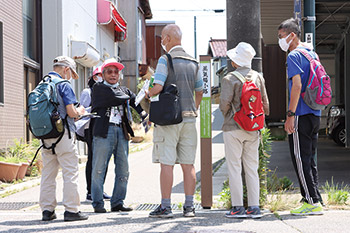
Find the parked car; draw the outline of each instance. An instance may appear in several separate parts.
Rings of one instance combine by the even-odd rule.
[[[346,140],[345,119],[345,112],[344,105],[333,105],[329,110],[327,116],[327,135],[335,141],[338,145],[345,146]]]

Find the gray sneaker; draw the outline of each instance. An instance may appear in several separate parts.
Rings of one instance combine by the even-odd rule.
[[[149,213],[149,217],[154,218],[172,218],[173,216],[173,214],[171,208],[161,208],[161,205],[159,205],[157,209]]]
[[[243,207],[234,207],[224,215],[226,216],[224,217],[231,218],[245,218],[248,216],[245,213],[245,208]]]
[[[183,207],[183,216],[186,217],[195,217],[195,208],[193,207]]]
[[[262,217],[264,215],[262,215],[259,207],[254,208],[248,207],[247,212],[246,210],[247,217],[253,218],[254,219],[258,219]]]

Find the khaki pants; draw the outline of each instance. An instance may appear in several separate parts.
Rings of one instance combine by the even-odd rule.
[[[62,168],[63,184],[63,198],[62,202],[66,211],[73,212],[78,212],[78,208],[80,204],[80,200],[78,190],[78,153],[77,153],[74,141],[74,135],[71,131],[72,139],[69,139],[67,129],[64,135],[60,142],[56,146],[55,150],[56,154],[52,154],[52,150],[42,149],[42,157],[43,165],[41,182],[40,193],[40,199],[39,201],[42,211],[46,210],[53,211],[57,205],[56,194],[56,178],[60,167]],[[52,143],[57,141],[57,139],[46,139],[44,141],[46,146],[51,146]]]
[[[232,130],[234,131],[223,132],[223,136],[225,148],[225,155],[227,164],[229,179],[229,183],[231,195],[232,206],[243,206],[243,196],[242,171],[241,165],[243,163],[248,196],[248,206],[259,206],[259,178],[258,174],[259,158],[259,154],[258,150],[259,144],[259,132],[256,131],[250,132],[242,130]]]

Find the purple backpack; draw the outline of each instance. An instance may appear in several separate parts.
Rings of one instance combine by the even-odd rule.
[[[310,73],[308,83],[304,93],[300,93],[304,101],[311,109],[318,110],[324,110],[328,104],[330,104],[332,96],[331,85],[331,79],[327,74],[323,66],[320,62],[318,55],[315,53],[317,59],[313,59],[305,49],[295,49],[301,53],[309,60],[310,64]]]

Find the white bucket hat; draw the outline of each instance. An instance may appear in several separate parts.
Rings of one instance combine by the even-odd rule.
[[[227,51],[227,56],[234,62],[238,65],[242,67],[246,67],[251,68],[251,63],[253,58],[256,54],[256,53],[253,47],[248,43],[244,42],[240,42],[236,47]]]

